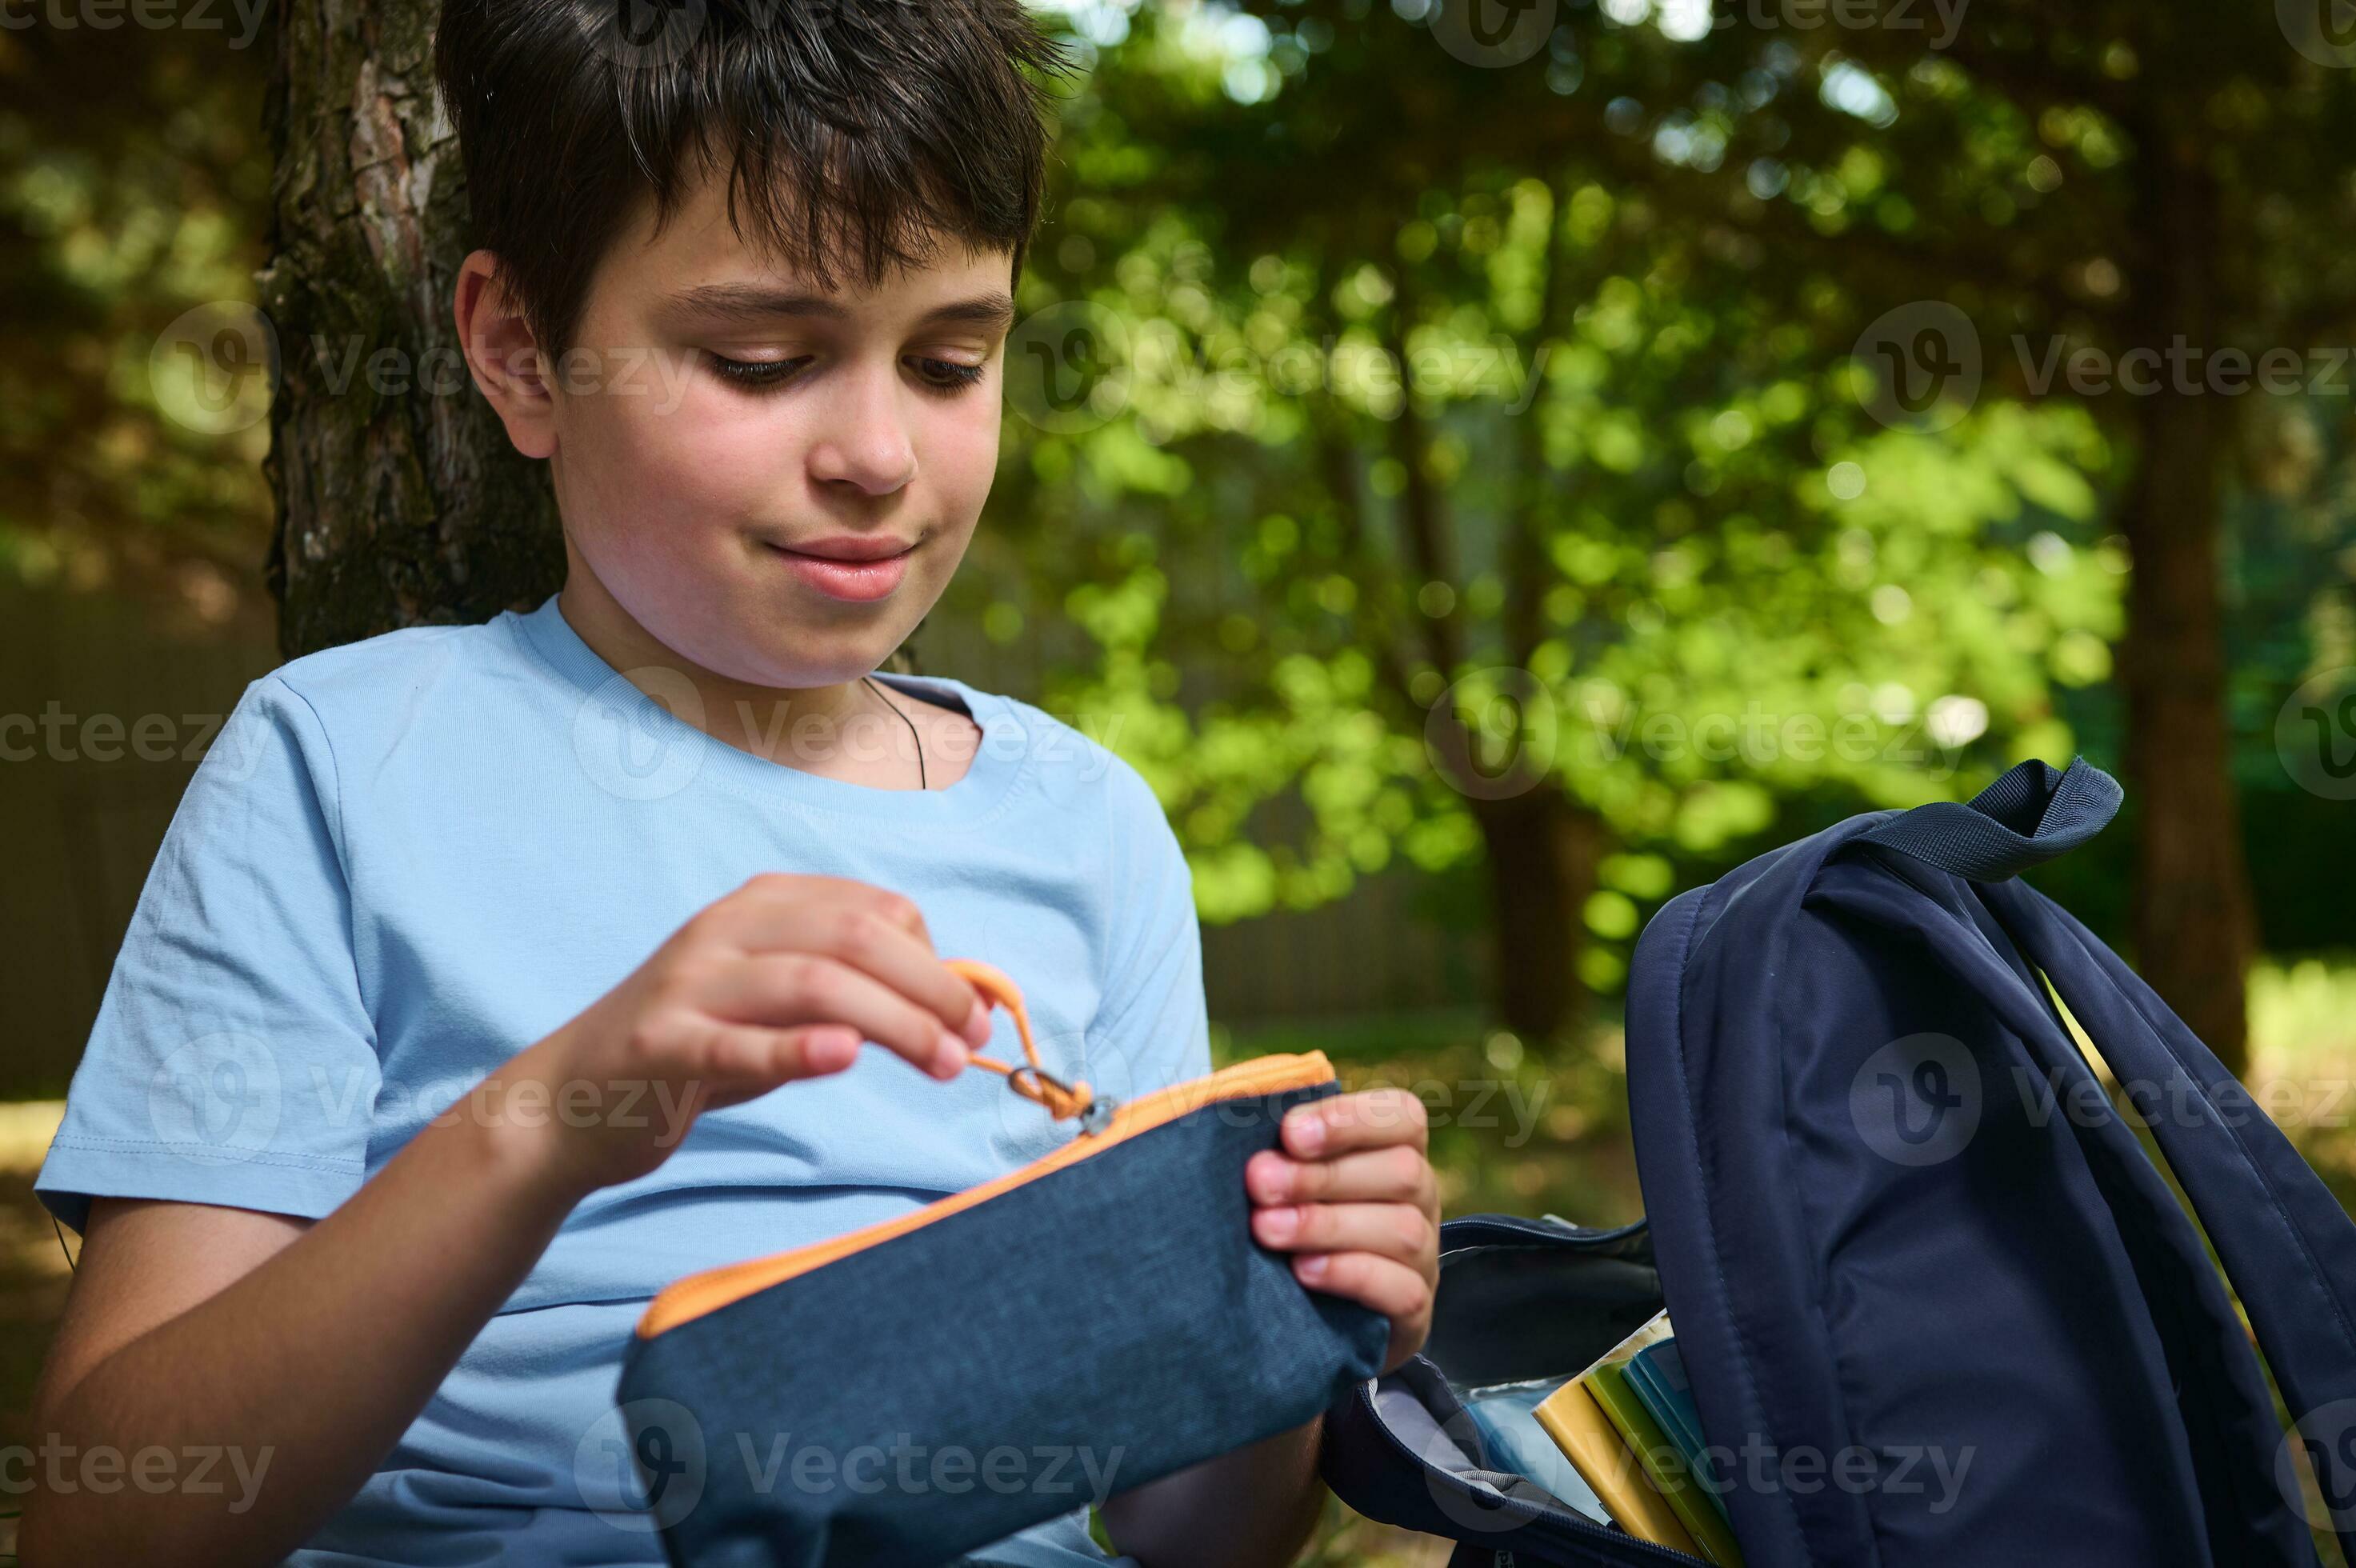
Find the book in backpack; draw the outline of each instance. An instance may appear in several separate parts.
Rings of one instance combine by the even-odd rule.
[[[1860,815],[1761,857],[1665,905],[1638,941],[1627,994],[1626,1076],[1646,1220],[1608,1230],[1491,1214],[1444,1224],[1439,1305],[1424,1354],[1349,1392],[1328,1412],[1323,1471],[1336,1492],[1364,1515],[1458,1541],[1457,1566],[1722,1562],[1727,1555],[1612,1518],[1574,1477],[1529,1464],[1489,1391],[1557,1384],[1560,1398],[1665,1308],[1685,1413],[1700,1445],[1688,1475],[1708,1491],[1748,1568],[1957,1568],[2063,1561],[2078,1568],[2265,1568],[2319,1561],[2299,1487],[2308,1463],[2340,1543],[2356,1559],[2356,1225],[2231,1073],[2099,939],[2017,875],[2091,838],[2118,808],[2116,783],[2083,762],[2018,767],[1972,801]],[[2116,1082],[2107,1090],[2072,1034],[2073,1019]]]

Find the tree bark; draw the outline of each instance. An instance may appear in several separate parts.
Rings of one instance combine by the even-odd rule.
[[[2126,760],[2136,832],[2137,880],[2133,930],[2138,971],[2237,1077],[2246,1067],[2245,972],[2254,947],[2254,901],[2244,856],[2226,710],[2220,585],[2220,474],[2231,436],[2228,405],[2213,390],[2180,391],[2171,348],[2207,356],[2220,348],[2212,250],[2219,203],[2199,145],[2156,141],[2142,190],[2141,231],[2150,238],[2151,293],[2136,313],[2136,338],[2162,354],[2161,391],[2136,400],[2137,453],[2122,522],[2133,557],[2120,669],[2127,712]],[[2185,379],[2199,387],[2204,365],[2194,360]]]
[[[1497,1015],[1504,1026],[1535,1045],[1556,1041],[1584,1018],[1590,995],[1579,972],[1578,960],[1585,942],[1585,905],[1595,888],[1603,835],[1600,819],[1545,783],[1534,790],[1499,800],[1472,802],[1483,837],[1492,891],[1494,969],[1493,990]]]
[[[434,0],[298,0],[275,9],[276,62],[264,115],[275,157],[269,262],[260,276],[262,310],[275,333],[281,369],[266,472],[279,508],[267,578],[281,609],[281,648],[290,657],[405,626],[484,620],[506,608],[534,605],[562,585],[564,557],[544,467],[519,456],[466,372],[451,313],[456,267],[469,251],[465,188],[455,132],[438,105],[431,72]]]

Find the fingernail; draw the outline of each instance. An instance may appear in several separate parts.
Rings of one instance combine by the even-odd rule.
[[[1248,1168],[1249,1185],[1257,1195],[1265,1199],[1277,1199],[1286,1195],[1289,1166],[1281,1157],[1266,1152],[1253,1157]]]
[[[1289,1125],[1291,1144],[1303,1154],[1314,1154],[1323,1145],[1326,1131],[1323,1119],[1312,1113],[1299,1113],[1291,1118]]]
[[[1281,1242],[1290,1239],[1298,1230],[1298,1216],[1296,1210],[1289,1207],[1265,1208],[1258,1211],[1258,1226],[1264,1235],[1270,1242]]]
[[[993,1033],[989,1005],[977,997],[962,1027],[966,1041],[977,1048],[987,1044]]]
[[[937,1052],[932,1069],[937,1077],[946,1079],[956,1076],[967,1063],[968,1056],[963,1041],[943,1030],[937,1042]]]
[[[1299,1277],[1311,1282],[1322,1279],[1326,1273],[1327,1260],[1323,1254],[1311,1254],[1296,1258],[1295,1266]]]

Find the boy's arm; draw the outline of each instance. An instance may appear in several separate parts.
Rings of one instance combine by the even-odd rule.
[[[1295,1560],[1314,1529],[1327,1493],[1317,1469],[1322,1418],[1108,1498],[1103,1506],[1107,1531],[1119,1551],[1149,1568],[1184,1568],[1193,1563],[1226,1568],[1280,1568]]]
[[[693,1114],[850,1065],[863,1037],[948,1078],[990,1027],[980,999],[937,959],[915,906],[894,894],[827,877],[765,876],[704,909],[621,984],[557,1032],[512,1058],[420,1133],[350,1197],[314,1224],[187,1202],[114,1204],[87,1230],[83,1262],[39,1401],[37,1427],[48,1450],[22,1522],[21,1554],[27,1563],[275,1563],[354,1495],[488,1317],[523,1278],[581,1196],[655,1169],[675,1148],[679,1128],[644,1128],[644,1116],[577,1116],[578,1091],[653,1086]],[[215,1452],[214,1478],[234,1481],[240,1459],[260,1484],[209,1492],[140,1486],[139,1452],[157,1448],[179,1457],[192,1446]],[[98,1472],[68,1466],[68,1448],[112,1455]]]
[[[348,1202],[317,1222],[207,1205],[100,1199],[94,1206],[65,1322],[37,1400],[37,1429],[56,1449],[24,1521],[25,1562],[274,1563],[296,1547],[363,1484],[479,1329],[540,1257],[574,1200],[554,1165],[518,1141],[514,1127],[485,1127],[465,1118],[427,1128]],[[217,1452],[210,1496],[123,1484],[134,1455],[155,1446],[179,1461],[191,1448]],[[123,1455],[105,1470],[82,1468],[83,1455],[111,1448]]]

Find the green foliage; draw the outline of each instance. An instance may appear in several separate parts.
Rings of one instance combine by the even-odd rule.
[[[155,348],[175,320],[199,306],[252,301],[271,165],[259,118],[269,40],[237,42],[238,28],[205,33],[120,25],[107,32],[37,25],[0,31],[0,285],[10,302],[0,337],[0,574],[31,585],[149,590],[186,618],[210,624],[258,608],[258,564],[271,509],[258,466],[269,440],[266,423],[218,435],[177,423],[158,402],[176,366]]]
[[[1780,793],[1835,787],[1878,805],[1968,792],[2019,755],[2071,746],[2049,696],[2055,679],[2093,680],[2119,621],[2118,551],[2096,532],[2104,440],[2079,410],[1995,403],[1943,440],[1872,425],[1815,336],[1779,326],[1774,301],[1713,272],[1694,237],[1662,231],[1639,190],[1576,157],[1434,171],[1403,220],[1376,220],[1369,183],[1291,190],[1299,231],[1260,251],[1219,250],[1215,181],[1190,206],[1144,174],[1133,197],[1109,184],[1072,203],[1074,270],[1042,266],[1025,303],[1082,298],[1119,317],[1134,346],[1115,417],[1076,433],[1009,422],[1031,475],[1086,477],[1020,490],[1013,513],[1039,520],[1029,568],[1072,582],[1065,604],[1094,649],[1057,682],[1060,704],[1121,714],[1120,746],[1151,779],[1194,854],[1204,916],[1217,920],[1328,900],[1398,858],[1441,871],[1482,852],[1476,810],[1435,765],[1426,724],[1461,714],[1484,773],[1535,763],[1529,781],[1599,815],[1625,847],[1710,854],[1768,828]],[[1066,143],[1074,167],[1110,167],[1098,138],[1137,134],[1104,105],[1167,100],[1142,83],[1181,46],[1141,15],[1130,43],[1105,56]],[[1201,146],[1255,127],[1271,141],[1312,137],[1315,92],[1280,92],[1248,108],[1196,100],[1155,139]],[[1666,886],[1659,855],[1621,854],[1583,915],[1596,939],[1623,944]],[[1875,177],[1863,156],[1847,165],[1852,186]]]
[[[1122,712],[1121,746],[1151,777],[1194,854],[1206,918],[1319,903],[1396,861],[1442,873],[1483,855],[1483,801],[1432,737],[1456,726],[1476,773],[1510,772],[1601,822],[1611,854],[1582,914],[1590,935],[1614,949],[1669,886],[1659,870],[1731,859],[1804,816],[1967,795],[2019,757],[2119,759],[2113,671],[2129,555],[2111,517],[2130,459],[2124,401],[2035,396],[2028,342],[2121,344],[2149,102],[2198,81],[2231,166],[2351,223],[2350,186],[2329,159],[2265,156],[2278,132],[2351,124],[2356,91],[2300,62],[2264,16],[2228,21],[2173,5],[2123,17],[1997,0],[1937,47],[1901,28],[1692,27],[1636,0],[1565,12],[1545,54],[1512,70],[1457,66],[1410,8],[1312,3],[1087,16],[1090,71],[1066,119],[1073,195],[1024,291],[1031,309],[1085,299],[1127,339],[1119,393],[1087,429],[1008,423],[1027,458],[1002,496],[1029,573],[1109,596],[1068,601],[1087,640],[1061,650],[1057,701]],[[1944,296],[1982,324],[1988,390],[1951,429],[1888,428],[1868,413],[1875,366],[1857,357],[1860,329],[1894,303]],[[2284,239],[2309,266],[2262,308],[2349,300],[2356,266],[2307,231]],[[2348,599],[2346,563],[2305,590]],[[2281,214],[2248,213],[2252,249]]]

